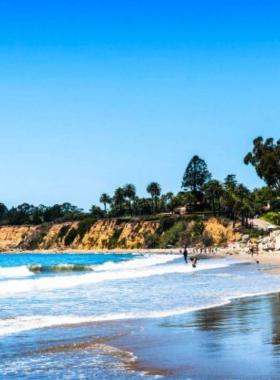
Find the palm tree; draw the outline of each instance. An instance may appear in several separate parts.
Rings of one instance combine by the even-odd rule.
[[[169,210],[173,207],[171,205],[174,198],[174,194],[171,192],[169,192],[161,196],[159,209],[163,212],[164,212],[171,211]]]
[[[242,184],[238,184],[238,185],[235,190],[235,192],[241,199],[246,198],[248,198],[250,195],[251,194],[249,189],[245,186]]]
[[[136,187],[132,184],[128,184],[123,187],[124,195],[129,200],[129,204],[130,216],[132,216],[132,207],[131,205],[135,198],[136,194]]]
[[[242,184],[238,184],[236,188],[235,192],[239,200],[239,201],[236,208],[236,213],[241,215],[242,223],[242,225],[249,226],[249,218],[253,216],[255,212],[254,211],[254,196],[247,187]]]
[[[146,215],[151,214],[152,209],[151,200],[147,198],[141,198],[135,197],[134,204],[136,215]]]
[[[233,220],[235,219],[235,215],[236,205],[238,201],[238,197],[232,192],[228,190],[225,190],[222,197],[222,202],[223,206],[226,210],[226,213],[229,218]]]
[[[117,206],[118,206],[119,210],[119,216],[123,215],[122,214],[122,207],[124,200],[124,192],[123,188],[120,187],[116,189],[114,193],[114,201]]]
[[[104,206],[105,215],[107,215],[107,204],[110,204],[111,203],[111,199],[109,195],[107,193],[103,193],[101,196],[99,202],[100,200],[100,204],[101,202]]]
[[[160,196],[161,192],[161,186],[156,182],[151,182],[147,187],[147,192],[151,195],[152,199],[153,205],[155,205],[155,212],[157,213],[158,206],[157,208],[158,197]]]
[[[221,183],[217,180],[212,180],[205,184],[204,189],[206,197],[207,198],[212,202],[212,209],[215,216],[216,214],[216,208],[215,203],[216,199],[218,201],[219,209],[219,215],[221,214],[220,199],[223,193],[223,187]]]

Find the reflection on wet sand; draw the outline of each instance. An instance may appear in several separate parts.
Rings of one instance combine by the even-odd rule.
[[[138,356],[140,361],[150,361],[155,365],[167,369],[172,369],[174,375],[166,378],[184,379],[188,377],[194,379],[205,379],[209,380],[221,378],[228,379],[268,379],[279,380],[280,376],[280,294],[271,294],[271,295],[242,298],[224,306],[200,311],[184,316],[178,316],[159,321],[145,321],[145,334],[140,333],[134,337],[139,345],[132,350]],[[132,348],[129,335],[122,340],[122,347]],[[154,338],[147,344],[147,336]]]

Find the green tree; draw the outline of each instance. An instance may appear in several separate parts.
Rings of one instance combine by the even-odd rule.
[[[178,201],[172,192],[169,192],[162,196],[164,205],[164,211],[171,212],[173,212],[176,207],[178,207]]]
[[[132,184],[128,184],[123,187],[124,197],[128,198],[129,206],[130,217],[131,215],[132,217],[132,200],[133,202],[136,196],[136,187]]]
[[[109,195],[107,193],[103,193],[101,196],[99,202],[100,200],[100,204],[101,202],[104,206],[105,215],[107,215],[107,204],[110,204],[111,203],[111,199]]]
[[[2,203],[0,203],[0,218],[1,220],[5,218],[6,217],[8,212],[8,208]]]
[[[145,198],[141,198],[135,197],[134,204],[134,208],[136,215],[150,215],[152,212],[152,203],[150,199]]]
[[[156,213],[157,213],[158,209],[158,199],[161,193],[161,186],[156,182],[151,182],[147,187],[147,192],[151,195],[153,204],[153,208]]]
[[[245,156],[244,161],[245,165],[251,164],[255,169],[259,177],[264,180],[267,185],[276,189],[280,194],[280,139],[275,143],[273,138],[268,138],[264,143],[263,137],[259,137],[254,139],[252,152],[250,152]]]
[[[202,159],[196,155],[191,159],[185,171],[182,182],[182,186],[185,190],[189,190],[191,191],[197,196],[198,193],[201,192],[204,185],[207,182],[211,179],[211,175],[209,171],[208,170],[206,162]]]
[[[253,195],[248,188],[246,188],[243,184],[239,184],[236,186],[235,193],[236,197],[235,212],[240,218],[241,216],[242,224],[248,227],[249,225],[249,218],[253,217],[255,213],[254,206],[254,197]]]
[[[236,179],[236,175],[232,174],[228,174],[224,181],[224,187],[226,191],[234,192],[235,191],[238,184],[237,180]]]
[[[125,199],[124,192],[123,188],[120,187],[116,189],[114,193],[114,197],[113,199],[115,204],[118,211],[118,216],[122,216],[123,212],[123,204]]]
[[[225,190],[223,193],[222,200],[221,198],[221,203],[226,212],[227,217],[232,218],[230,219],[235,219],[235,212],[237,199],[236,195],[232,192],[226,189]]]
[[[223,187],[221,183],[217,180],[211,180],[204,185],[203,189],[205,193],[206,198],[209,199],[212,204],[212,209],[215,216],[216,214],[216,201],[218,202],[219,212],[219,216],[221,213],[220,200],[223,193]]]
[[[90,210],[90,213],[91,217],[96,218],[102,218],[104,217],[104,213],[101,208],[95,205],[93,205]]]
[[[274,206],[275,202],[278,203],[276,191],[274,190],[270,187],[266,186],[267,187],[257,188],[259,189],[254,189],[253,193],[255,206],[256,208],[256,212],[259,213],[263,208],[271,205]]]

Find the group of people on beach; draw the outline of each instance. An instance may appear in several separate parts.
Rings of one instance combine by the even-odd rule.
[[[197,247],[189,248],[185,247],[183,251],[183,255],[184,257],[185,263],[188,263],[188,255],[189,253],[196,254],[214,254],[218,252],[218,248],[216,247]],[[196,268],[197,263],[198,259],[197,257],[193,257],[189,260],[193,262],[192,263],[193,268]],[[182,252],[181,249],[180,252]]]
[[[204,254],[202,253],[207,254],[214,254],[218,252],[218,248],[216,247],[204,247],[198,248],[194,247],[193,249],[192,247],[192,251],[193,253]]]
[[[183,252],[184,258],[186,265],[188,262],[188,251],[186,246]],[[192,267],[195,268],[196,268],[197,261],[198,261],[197,257],[193,257],[189,259],[192,261]]]

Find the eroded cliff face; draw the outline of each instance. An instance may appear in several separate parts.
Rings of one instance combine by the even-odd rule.
[[[134,249],[147,248],[147,241],[159,231],[160,221],[135,221],[123,222],[116,219],[104,220],[104,219],[96,222],[83,231],[79,230],[79,222],[71,222],[51,225],[31,226],[6,226],[0,227],[0,252],[13,251],[36,251],[45,250],[58,251],[77,250],[81,251],[98,250],[125,249]],[[240,238],[239,234],[234,233],[232,223],[225,223],[213,218],[204,223],[206,231],[212,236],[213,242],[219,244],[227,240],[234,240]]]
[[[242,236],[240,233],[236,233],[235,230],[236,226],[240,227],[240,223],[238,223],[234,225],[233,222],[224,223],[219,219],[215,218],[211,218],[206,222],[204,223],[205,227],[205,232],[208,232],[211,236],[215,244],[221,244],[227,241],[236,241],[240,240]]]
[[[51,250],[66,251],[70,249],[77,250],[98,250],[119,249],[117,248],[128,249],[145,248],[145,236],[155,233],[159,226],[159,222],[135,222],[121,223],[114,219],[111,220],[100,220],[93,224],[89,230],[81,237],[80,235],[74,236],[73,240],[69,245],[69,236],[67,242],[67,235],[71,233],[71,230],[77,231],[79,223],[75,222],[59,224],[55,224],[51,226],[6,226],[0,227],[0,252],[27,250]]]
[[[22,247],[26,243],[28,243],[28,240],[32,237],[34,233],[37,229],[37,227],[29,226],[6,226],[4,227],[0,227],[0,251],[12,251]]]

